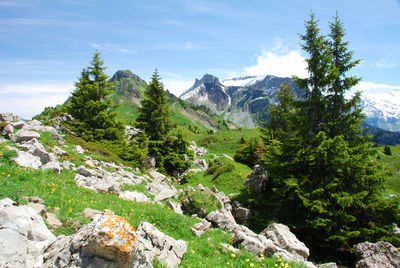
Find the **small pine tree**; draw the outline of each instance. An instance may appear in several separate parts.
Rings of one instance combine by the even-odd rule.
[[[146,89],[144,98],[141,102],[142,106],[139,111],[139,115],[136,121],[138,127],[144,130],[148,136],[150,141],[161,141],[168,134],[172,127],[172,123],[170,119],[170,111],[169,107],[167,103],[167,96],[157,70],[155,70],[151,82]]]
[[[387,144],[384,148],[383,153],[389,156],[392,155],[391,149]]]
[[[75,83],[76,90],[73,91],[68,104],[67,110],[76,120],[71,126],[79,135],[88,140],[102,140],[100,139],[115,140],[121,138],[122,134],[122,126],[116,121],[117,112],[113,111],[115,106],[109,97],[111,93],[110,89],[113,84],[108,82],[108,76],[103,72],[107,67],[103,67],[104,63],[100,56],[100,53],[96,52],[93,57],[89,67],[83,69],[79,81]]]

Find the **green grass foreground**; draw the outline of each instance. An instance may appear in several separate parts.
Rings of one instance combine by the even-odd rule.
[[[52,171],[35,170],[18,166],[9,160],[16,153],[6,148],[8,142],[1,142],[0,147],[0,199],[10,198],[19,203],[27,204],[23,197],[38,196],[44,200],[48,212],[54,212],[64,225],[53,232],[57,235],[72,235],[75,231],[71,224],[77,221],[81,224],[88,223],[88,219],[81,216],[81,212],[88,207],[99,210],[110,209],[127,220],[135,228],[143,221],[150,222],[161,231],[175,239],[181,239],[187,242],[188,248],[180,267],[285,267],[282,261],[276,258],[267,258],[263,256],[255,256],[242,250],[242,254],[233,254],[224,250],[219,243],[231,243],[231,236],[224,231],[217,229],[209,231],[199,238],[192,234],[191,228],[198,220],[189,216],[176,214],[171,209],[154,204],[134,202],[121,199],[115,195],[99,193],[83,188],[77,187],[74,180],[75,173],[69,170],[63,171],[59,174]],[[286,267],[304,267],[295,263],[286,265]],[[155,267],[162,267],[155,261]]]

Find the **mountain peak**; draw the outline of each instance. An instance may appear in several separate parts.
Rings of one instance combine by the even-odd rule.
[[[110,80],[110,82],[118,81],[124,78],[129,79],[127,78],[132,78],[132,79],[137,81],[140,82],[145,82],[144,80],[137,75],[132,72],[133,71],[127,70],[118,70],[112,77]]]

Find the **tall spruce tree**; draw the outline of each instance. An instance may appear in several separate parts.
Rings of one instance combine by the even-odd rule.
[[[348,43],[342,40],[344,32],[338,16],[331,25],[331,41],[327,42],[327,37],[320,35],[315,15],[311,14],[310,20],[306,22],[306,34],[300,37],[304,41],[303,48],[310,56],[307,58],[309,77],[304,79],[293,77],[299,87],[304,88],[306,93],[301,100],[294,101],[288,89],[282,86],[278,95],[279,103],[270,109],[271,118],[263,132],[266,152],[264,159],[264,167],[270,178],[269,183],[264,195],[263,209],[269,212],[269,216],[291,226],[300,239],[309,246],[314,257],[329,258],[343,258],[343,252],[347,257],[352,256],[349,251],[355,243],[367,240],[376,240],[386,235],[391,223],[398,221],[398,199],[385,200],[380,197],[386,175],[379,169],[375,160],[375,151],[366,138],[360,136],[359,131],[362,116],[359,104],[360,99],[358,93],[348,101],[343,94],[360,80],[354,77],[346,77],[346,73],[360,61],[353,59],[347,47]]]
[[[149,137],[151,141],[162,141],[172,128],[172,124],[170,118],[170,112],[169,107],[167,103],[167,96],[157,70],[155,70],[151,82],[146,89],[144,98],[141,103],[142,106],[139,111],[139,115],[136,121],[137,121],[138,127],[144,130]]]
[[[122,126],[116,121],[117,112],[113,111],[115,106],[109,96],[111,93],[110,89],[113,84],[107,81],[109,77],[103,72],[107,67],[103,67],[104,63],[100,56],[100,53],[96,52],[93,57],[89,67],[83,69],[79,78],[79,81],[75,83],[76,90],[72,92],[67,109],[70,114],[77,120],[71,124],[73,129],[81,136],[88,140],[98,140],[105,139],[112,140],[119,139],[122,134]]]

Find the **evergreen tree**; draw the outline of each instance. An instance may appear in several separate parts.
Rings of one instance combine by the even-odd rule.
[[[116,120],[117,112],[112,111],[115,107],[109,96],[111,93],[110,89],[113,84],[108,82],[108,76],[103,72],[107,67],[103,67],[104,63],[97,51],[93,57],[89,67],[83,69],[79,78],[79,81],[75,83],[76,90],[72,92],[67,109],[68,111],[76,120],[72,125],[72,128],[87,140],[98,140],[105,139],[112,140],[119,139],[122,134],[122,126]]]
[[[293,227],[297,236],[309,246],[313,255],[321,257],[337,257],[343,253],[350,254],[350,250],[355,243],[367,240],[376,240],[386,235],[391,223],[398,219],[398,200],[385,200],[380,198],[386,176],[377,165],[375,158],[376,153],[367,139],[361,136],[359,128],[363,117],[359,105],[359,93],[347,101],[343,95],[360,80],[354,77],[346,77],[346,73],[360,61],[352,59],[352,53],[348,51],[347,42],[342,41],[344,32],[338,16],[331,25],[330,43],[321,35],[313,13],[310,20],[306,22],[306,34],[300,37],[304,41],[303,48],[310,56],[307,58],[309,77],[304,79],[293,77],[299,86],[307,91],[301,100],[295,101],[286,85],[282,85],[278,94],[279,104],[270,108],[270,119],[263,132],[265,146],[264,167],[270,178],[262,206],[272,219],[278,220]]]
[[[160,78],[156,69],[151,80],[151,82],[146,89],[144,98],[141,102],[142,106],[139,111],[139,115],[137,119],[137,126],[145,131],[151,141],[161,141],[168,134],[171,129],[172,125],[170,118],[170,112],[169,107],[167,103],[167,96]]]

